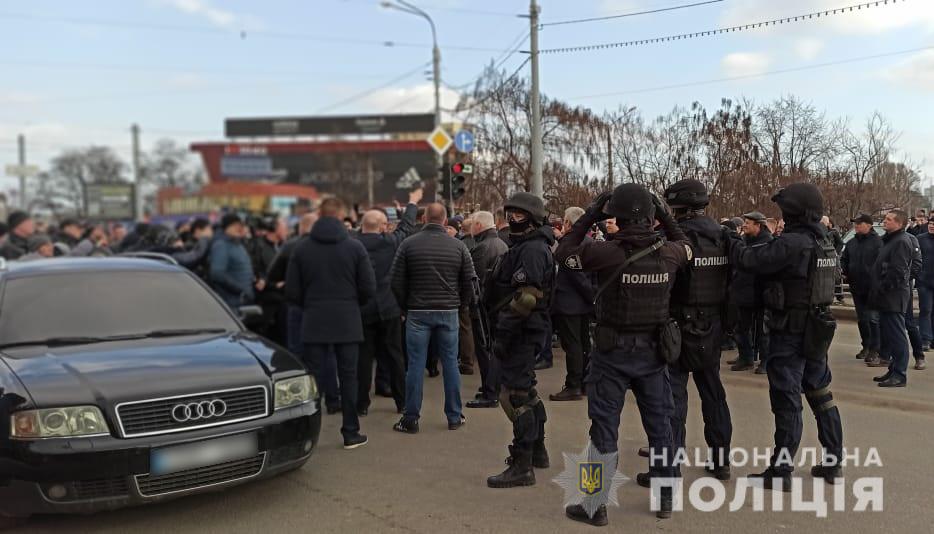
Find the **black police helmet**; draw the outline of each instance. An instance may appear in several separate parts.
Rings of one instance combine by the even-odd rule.
[[[162,225],[155,225],[149,229],[146,240],[147,242],[156,247],[164,248],[172,246],[178,239],[178,234],[173,230]]]
[[[603,208],[604,212],[620,219],[632,221],[653,220],[655,215],[655,208],[652,194],[642,185],[631,183],[626,183],[615,188],[610,199]]]
[[[665,192],[665,199],[668,205],[672,208],[680,208],[697,209],[705,207],[709,204],[709,199],[707,190],[703,183],[697,180],[691,179],[685,179],[672,184]]]
[[[781,210],[784,218],[789,219],[804,219],[810,221],[818,221],[823,213],[823,200],[821,192],[815,185],[808,183],[794,183],[780,190],[771,200],[777,204]]]
[[[548,214],[546,210],[542,199],[528,192],[518,192],[508,199],[504,205],[504,210],[520,210],[529,214],[534,224],[541,226],[545,221]]]

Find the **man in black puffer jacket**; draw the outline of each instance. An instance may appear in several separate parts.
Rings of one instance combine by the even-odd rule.
[[[872,216],[865,214],[861,214],[853,219],[855,235],[845,246],[841,258],[842,272],[846,279],[854,302],[862,345],[862,350],[856,355],[856,359],[876,360],[879,356],[880,340],[878,311],[870,307],[868,300],[872,282],[872,269],[882,245],[882,240],[874,230]]]
[[[437,349],[442,364],[445,399],[445,412],[449,429],[455,430],[464,424],[460,394],[460,377],[457,358],[458,351],[459,309],[470,304],[473,298],[473,281],[476,276],[469,252],[463,242],[448,235],[445,228],[446,214],[444,205],[435,203],[428,206],[426,216],[427,223],[421,232],[404,241],[396,254],[391,273],[391,289],[398,303],[406,313],[405,335],[408,363],[404,415],[394,427],[396,431],[417,434],[422,400],[423,374],[430,345]]]

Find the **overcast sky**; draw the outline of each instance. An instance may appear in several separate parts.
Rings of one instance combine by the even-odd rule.
[[[98,144],[111,145],[129,161],[130,123],[140,123],[144,149],[161,136],[184,142],[221,139],[225,116],[340,114],[431,110],[431,85],[420,66],[430,61],[430,31],[424,19],[378,6],[378,0],[103,0],[72,2],[50,0],[0,1],[0,164],[16,162],[16,134],[26,134],[29,160],[41,167],[64,148]],[[635,105],[650,117],[696,101],[715,109],[723,97],[748,97],[761,103],[791,92],[835,117],[846,116],[859,126],[877,109],[903,134],[898,146],[934,176],[934,0],[904,0],[882,7],[769,28],[654,45],[541,56],[542,91],[549,95],[599,110]],[[504,54],[528,34],[526,0],[411,0],[430,13],[439,28],[444,81],[453,88],[472,81],[489,61],[506,57],[503,68],[512,72],[526,59],[522,53]],[[542,49],[644,39],[762,21],[859,3],[864,0],[726,0],[687,9],[580,24],[545,26],[540,37]],[[696,0],[542,0],[542,23],[635,12],[701,2]],[[345,105],[336,105],[349,97],[383,85],[388,86]],[[456,90],[445,89],[444,105],[456,103]],[[16,182],[7,178],[0,185],[5,189]]]

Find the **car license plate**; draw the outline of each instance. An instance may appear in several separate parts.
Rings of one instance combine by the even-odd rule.
[[[186,444],[156,449],[151,450],[150,465],[150,475],[157,476],[221,463],[255,456],[258,452],[258,441],[255,433],[249,433]]]

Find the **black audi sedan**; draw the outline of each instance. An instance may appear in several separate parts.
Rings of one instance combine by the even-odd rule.
[[[23,516],[38,513],[89,512],[151,502],[237,485],[298,468],[308,460],[317,443],[321,424],[320,401],[316,385],[296,356],[245,329],[239,312],[230,309],[194,275],[176,266],[151,260],[122,258],[58,259],[0,264],[0,515]]]

